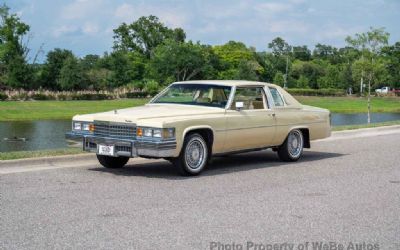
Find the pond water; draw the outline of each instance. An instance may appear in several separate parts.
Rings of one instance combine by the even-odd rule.
[[[353,113],[349,114],[339,113],[332,113],[332,122],[333,126],[349,125],[353,125],[366,124],[367,122],[367,113]],[[371,123],[385,122],[390,121],[400,120],[400,113],[371,113]]]
[[[39,121],[8,122],[0,122],[0,152],[15,151],[34,150],[47,149],[64,148],[68,146],[65,140],[65,133],[71,129],[71,120],[41,120]],[[12,137],[25,138],[27,141],[7,141],[3,138],[14,138]]]
[[[67,145],[64,135],[71,129],[71,120],[42,120],[40,121],[6,122],[0,122],[0,152],[47,149],[65,148]],[[332,122],[333,126],[346,125],[365,124],[367,121],[367,113],[354,113],[350,114],[332,113]],[[400,113],[371,113],[371,123],[400,120]],[[27,141],[7,141],[3,138],[14,138],[12,137],[25,138]]]

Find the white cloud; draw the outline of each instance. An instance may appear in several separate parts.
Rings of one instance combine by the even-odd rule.
[[[157,16],[160,20],[168,26],[176,28],[177,27],[184,27],[187,25],[188,21],[186,14],[180,9],[176,7],[167,7],[163,6],[147,5],[139,4],[134,6],[130,4],[125,3],[120,5],[115,9],[114,13],[114,17],[118,20],[122,22],[132,22],[142,16],[146,16],[153,15]]]
[[[85,34],[92,35],[97,34],[99,31],[99,26],[97,24],[89,22],[87,22],[83,25],[82,30],[82,32]],[[82,1],[86,1],[84,0],[79,0]]]
[[[125,3],[117,7],[114,13],[115,17],[123,21],[130,21],[130,18],[131,20],[133,16],[135,12],[135,11],[134,7],[130,4]]]
[[[77,27],[69,25],[64,25],[54,28],[52,33],[54,37],[58,38],[59,37],[68,34],[74,33],[79,30],[78,29]]]
[[[103,4],[103,0],[75,0],[75,1],[63,7],[61,11],[61,17],[64,19],[70,20],[79,19],[84,19],[91,16],[92,17],[99,13],[97,11],[103,7],[104,8]]]
[[[291,9],[292,7],[292,5],[286,3],[276,2],[271,2],[267,3],[262,3],[258,4],[256,8],[257,8],[258,11],[262,11],[276,13],[287,11]]]
[[[281,36],[286,40],[298,44],[306,44],[311,46],[317,43],[332,44],[344,44],[344,37],[366,31],[370,25],[375,26],[385,26],[392,34],[392,41],[399,41],[399,33],[395,22],[398,18],[399,0],[367,0],[349,1],[287,0],[190,0],[174,0],[170,1],[160,0],[68,0],[10,1],[10,6],[22,19],[31,26],[31,31],[36,35],[32,41],[33,47],[39,47],[42,42],[46,41],[49,46],[70,48],[82,54],[101,52],[111,49],[113,37],[113,29],[117,28],[122,22],[130,23],[142,16],[155,15],[169,27],[182,27],[186,31],[188,39],[199,40],[203,43],[210,44],[219,44],[231,40],[237,40],[264,50],[267,43],[277,36]],[[76,46],[72,44],[72,40],[76,42]],[[379,13],[375,11],[379,7]]]
[[[21,18],[22,17],[25,15],[33,14],[35,11],[35,6],[34,2],[32,2],[28,4],[22,7],[22,8],[15,12],[16,15]]]
[[[290,32],[293,33],[307,33],[309,30],[308,25],[303,22],[295,20],[285,20],[283,21],[273,21],[269,23],[268,24],[268,28],[270,32],[282,33],[286,33]]]
[[[289,0],[289,2],[296,4],[301,4],[306,2],[306,0]]]

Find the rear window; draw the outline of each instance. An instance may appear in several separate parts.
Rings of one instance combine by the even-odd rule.
[[[277,89],[272,87],[269,87],[270,92],[272,96],[275,106],[279,107],[280,106],[284,106],[284,102],[281,95]]]

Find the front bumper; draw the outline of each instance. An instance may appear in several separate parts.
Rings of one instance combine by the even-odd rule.
[[[92,152],[97,153],[99,144],[104,145],[111,145],[115,147],[114,154],[115,157],[121,156],[130,157],[150,157],[157,158],[174,157],[176,153],[176,140],[140,140],[136,139],[130,140],[114,138],[104,137],[95,136],[90,134],[82,134],[76,133],[71,131],[65,134],[66,138],[70,145],[80,145],[84,151]]]

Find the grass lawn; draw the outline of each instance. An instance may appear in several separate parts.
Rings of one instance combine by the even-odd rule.
[[[81,154],[86,153],[80,148],[67,148],[63,149],[44,150],[32,151],[22,151],[4,152],[0,152],[0,160],[9,160],[20,159],[29,158],[46,157],[51,156],[68,155]]]
[[[0,121],[14,121],[31,120],[70,119],[77,114],[81,114],[92,113],[137,106],[142,105],[148,102],[148,99],[122,99],[120,100],[88,101],[4,101],[0,102]]]
[[[99,112],[142,105],[149,101],[146,99],[121,99],[119,100],[91,101],[4,101],[0,102],[0,121],[42,120],[49,119],[71,119],[73,115]],[[325,108],[331,110],[331,112],[346,113],[367,112],[367,99],[355,97],[322,97],[300,96],[295,96],[302,104]],[[396,97],[390,98],[372,97],[372,112],[400,112],[400,98]]]
[[[354,125],[350,125],[336,126],[332,127],[332,131],[336,131],[351,130],[363,128],[370,128],[386,126],[396,125],[400,125],[400,120],[395,120],[397,121],[392,121],[377,123],[366,124]]]
[[[309,105],[328,109],[332,112],[341,113],[352,113],[367,112],[367,98],[353,97],[325,97],[303,96],[296,96],[295,98],[300,102],[305,105]],[[400,112],[400,97],[386,97],[384,98],[380,97],[371,97],[371,108],[372,112]]]

